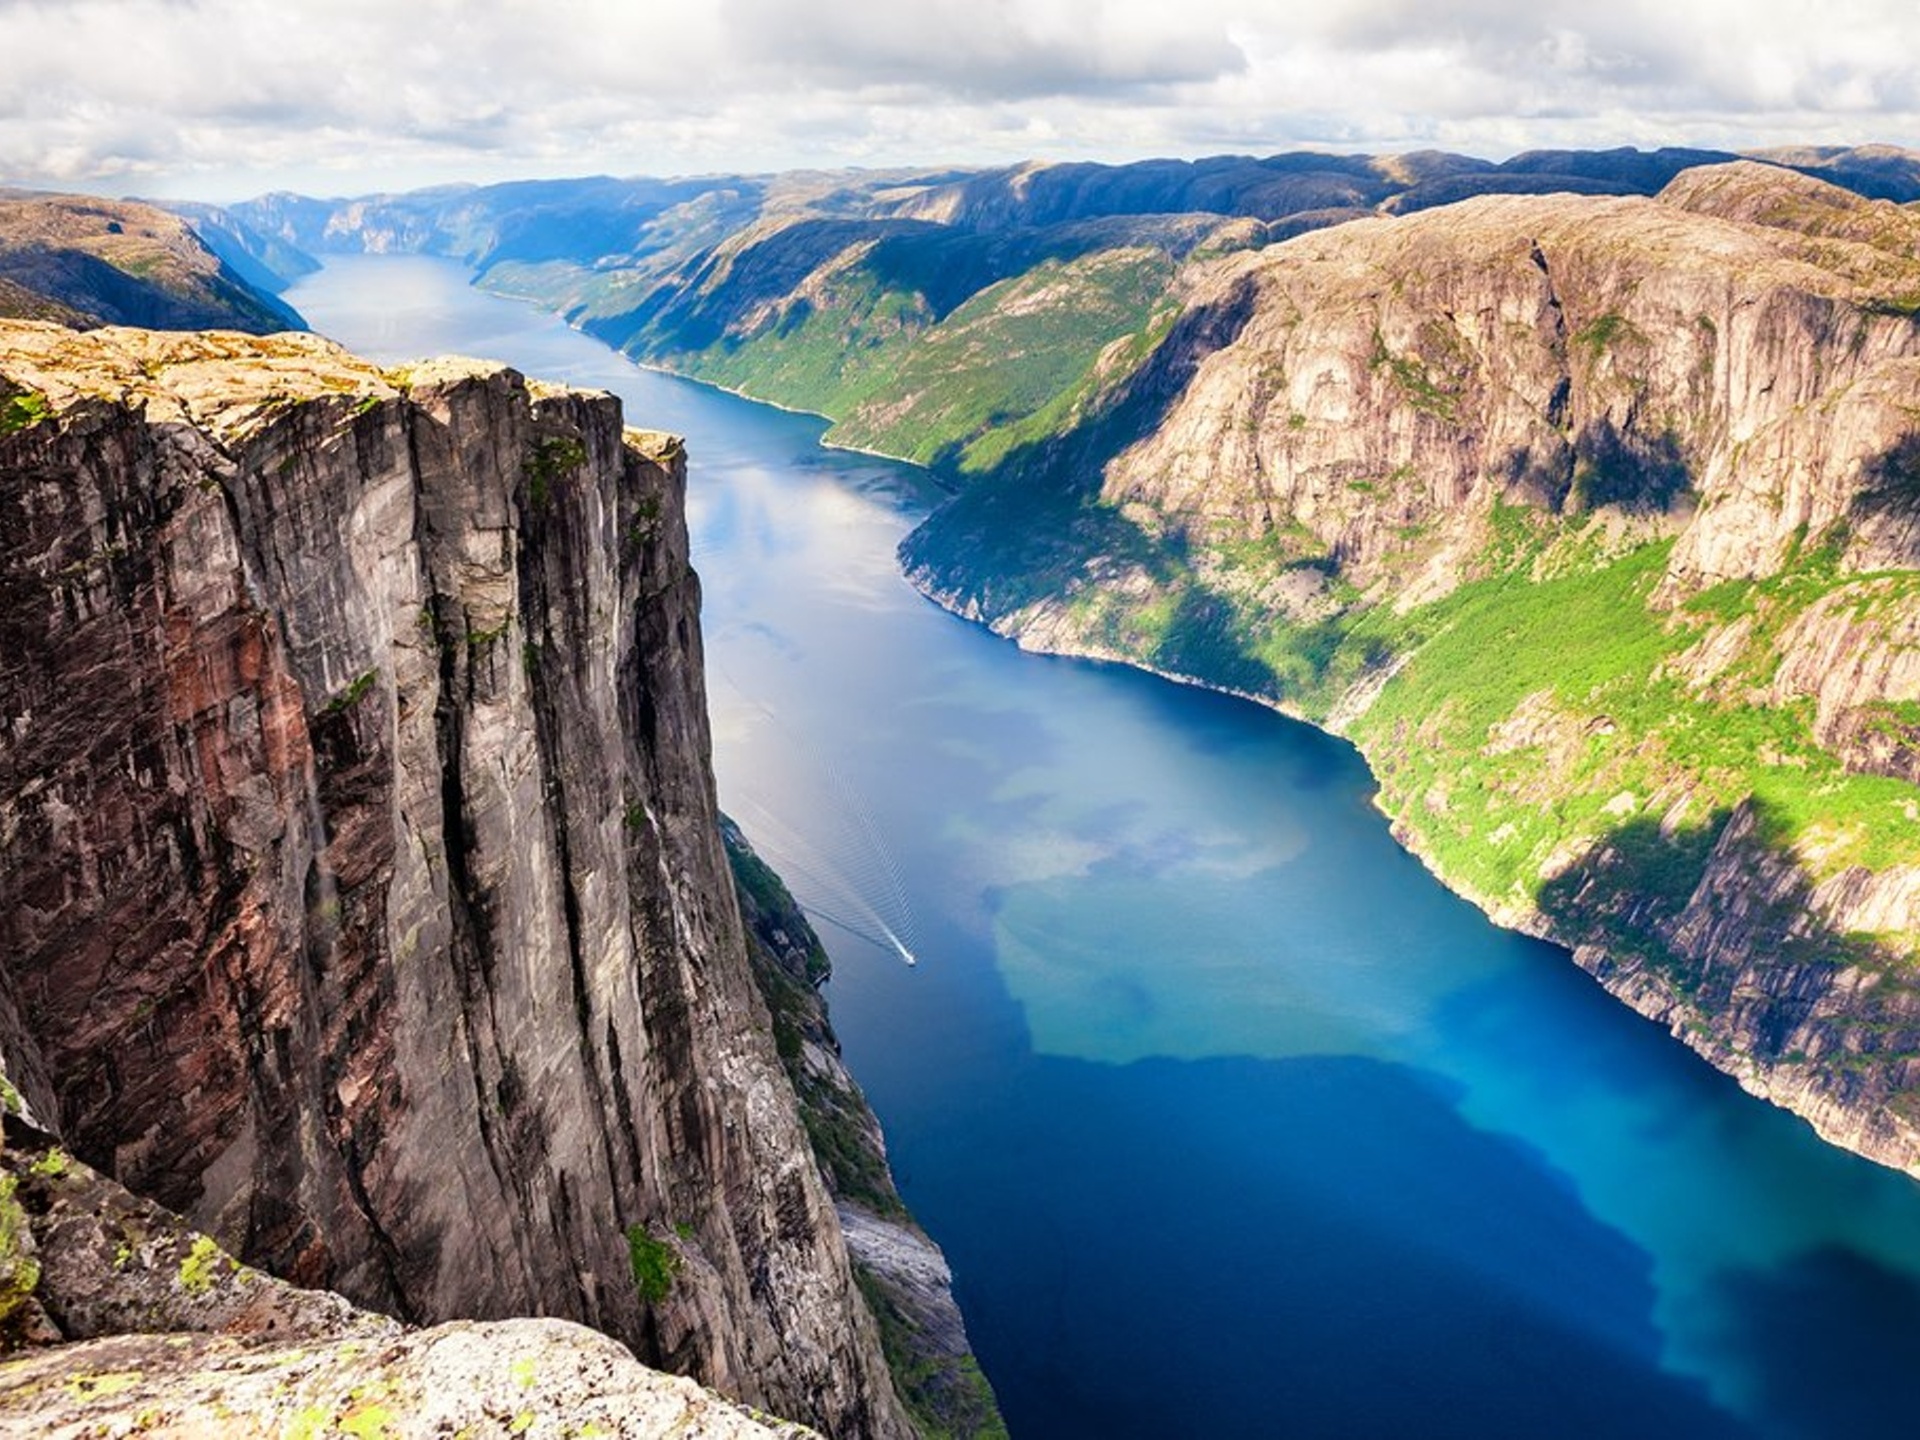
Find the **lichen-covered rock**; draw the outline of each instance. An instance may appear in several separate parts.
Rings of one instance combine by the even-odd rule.
[[[30,1321],[35,1294],[42,1272],[37,1245],[17,1194],[18,1180],[14,1175],[0,1175],[0,1342]]]
[[[178,1216],[135,1195],[55,1144],[9,1150],[0,1167],[28,1216],[38,1265],[34,1297],[63,1339],[81,1340],[132,1332],[204,1332],[254,1338],[344,1336],[379,1339],[399,1332],[397,1321],[356,1309],[338,1294],[292,1286],[230,1256],[209,1236],[194,1230]]]
[[[666,1376],[640,1365],[626,1348],[595,1331],[557,1320],[456,1322],[420,1332],[355,1307],[339,1295],[292,1286],[238,1261],[182,1220],[95,1171],[42,1133],[18,1125],[0,1162],[0,1267],[8,1271],[10,1312],[0,1324],[0,1381],[0,1435],[99,1437],[103,1435],[440,1436],[464,1431],[561,1436],[805,1436],[815,1432],[759,1417],[683,1378]]]
[[[377,1339],[345,1338],[262,1344],[206,1334],[131,1334],[38,1350],[0,1362],[0,1433],[60,1440],[126,1435],[157,1437],[358,1437],[362,1440],[419,1440],[465,1434],[525,1437],[529,1440],[656,1440],[667,1435],[696,1440],[803,1440],[817,1432],[755,1413],[688,1380],[647,1369],[612,1339],[577,1324],[548,1318],[454,1323]]]
[[[0,1049],[72,1150],[264,1268],[414,1321],[545,1312],[590,1322],[654,1362],[845,1436],[907,1431],[751,979],[718,832],[677,441],[624,429],[614,398],[541,387],[498,365],[445,361],[387,374],[312,336],[184,335],[0,325],[0,388],[22,400],[0,442],[0,985]],[[673,1255],[670,1286],[642,1285],[632,1234]]]

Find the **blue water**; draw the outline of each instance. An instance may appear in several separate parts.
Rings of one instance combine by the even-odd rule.
[[[638,370],[547,316],[469,289],[454,266],[417,257],[336,260],[288,297],[323,330],[385,361],[450,350],[507,359],[530,373],[618,391],[633,422],[689,436],[691,529],[701,574],[721,797],[818,915],[837,964],[830,999],[849,1059],[886,1125],[904,1193],[953,1261],[958,1295],[1015,1437],[1240,1436],[1824,1436],[1907,1433],[1920,1415],[1920,1185],[1827,1147],[1604,995],[1558,950],[1496,930],[1395,846],[1372,805],[1369,774],[1349,747],[1253,706],[1111,667],[1030,656],[925,604],[896,575],[893,546],[938,497],[912,468],[818,447],[819,423]]]

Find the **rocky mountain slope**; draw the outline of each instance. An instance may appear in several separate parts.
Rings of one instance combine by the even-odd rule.
[[[161,206],[187,221],[195,234],[242,282],[272,297],[281,294],[291,282],[318,269],[320,263],[300,249],[256,230],[222,207],[203,203],[174,201]]]
[[[904,547],[915,580],[944,603],[1039,648],[1113,656],[1257,696],[1352,737],[1371,759],[1397,830],[1446,879],[1502,920],[1564,941],[1611,988],[1759,1091],[1803,1113],[1828,1137],[1891,1164],[1920,1170],[1920,667],[1913,658],[1920,629],[1920,217],[1772,167],[1743,163],[1684,171],[1655,198],[1497,197],[1331,229],[1188,271],[1185,307],[1150,356],[927,523]]]
[[[262,265],[243,278],[178,215],[137,202],[0,190],[0,317],[48,320],[81,327],[114,324],[175,328],[221,328],[260,334],[305,328],[299,315],[271,296],[275,271]],[[282,265],[298,266],[292,251],[277,254]]]
[[[0,325],[0,586],[4,586],[0,750],[0,1052],[25,1104],[77,1154],[267,1269],[410,1321],[545,1314],[586,1321],[655,1363],[838,1435],[910,1434],[755,989],[713,803],[693,576],[687,562],[678,443],[626,429],[613,399],[538,386],[499,366],[444,362],[389,374],[306,336],[175,335]]]
[[[0,1432],[41,1437],[248,1435],[370,1435],[392,1440],[460,1432],[639,1437],[692,1433],[727,1440],[814,1434],[749,1412],[687,1380],[647,1370],[617,1343],[584,1327],[559,1320],[456,1321],[419,1331],[354,1307],[337,1295],[300,1289],[243,1264],[176,1216],[133,1195],[18,1119],[9,1117],[0,1167],[0,1336],[25,1348],[0,1361]]]

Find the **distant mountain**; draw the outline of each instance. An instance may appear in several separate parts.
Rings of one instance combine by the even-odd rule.
[[[116,324],[165,329],[221,328],[263,334],[306,327],[297,313],[224,263],[180,216],[137,202],[15,191],[0,192],[0,317],[54,320],[81,327]]]
[[[254,229],[221,207],[202,203],[168,201],[157,204],[186,220],[202,242],[245,283],[261,291],[278,296],[294,281],[319,269],[321,263],[294,245]]]
[[[1731,152],[1671,148],[1527,152],[1500,163],[1437,151],[1379,157],[1303,152],[1120,164],[1028,164],[969,171],[813,172],[675,180],[591,178],[443,189],[326,201],[276,194],[232,208],[235,223],[306,251],[415,251],[456,257],[474,267],[480,285],[552,308],[619,349],[693,376],[833,418],[835,441],[905,455],[962,482],[991,470],[1011,450],[1053,430],[1103,377],[1132,363],[1156,325],[1177,312],[1183,273],[1196,261],[1383,214],[1409,214],[1491,194],[1653,195],[1688,168],[1737,160]],[[1920,158],[1886,149],[1780,151],[1767,161],[1878,197],[1920,198]]]
[[[1910,204],[1920,197],[1920,154],[1894,146],[1872,145],[1857,147],[1785,147],[1751,153],[1749,158],[1794,169],[1870,198]]]

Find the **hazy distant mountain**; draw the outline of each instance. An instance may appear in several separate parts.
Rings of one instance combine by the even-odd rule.
[[[0,315],[82,325],[123,324],[165,329],[225,328],[263,334],[305,327],[298,314],[228,267],[181,217],[143,203],[17,191],[0,192]]]

